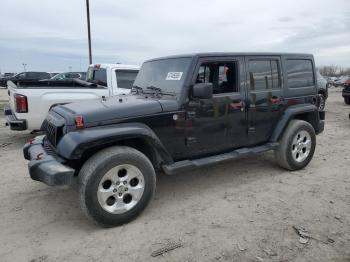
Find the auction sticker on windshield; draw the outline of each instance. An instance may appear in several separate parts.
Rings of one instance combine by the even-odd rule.
[[[180,80],[182,76],[183,72],[168,72],[166,79],[167,80]]]

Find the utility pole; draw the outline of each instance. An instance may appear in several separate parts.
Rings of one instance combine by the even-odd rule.
[[[22,63],[25,73],[26,71],[26,66],[27,64],[26,63]]]
[[[92,56],[91,45],[91,41],[90,24],[90,19],[89,4],[89,0],[86,0],[87,19],[88,38],[89,52],[89,64],[92,64]]]

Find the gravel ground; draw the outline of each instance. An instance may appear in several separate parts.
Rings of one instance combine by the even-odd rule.
[[[83,215],[78,205],[77,193],[69,188],[54,188],[31,180],[28,175],[27,164],[23,158],[21,150],[24,143],[32,136],[27,132],[12,132],[4,127],[4,120],[1,115],[0,140],[0,158],[2,182],[0,188],[0,261],[7,261],[173,261],[350,261],[350,174],[349,170],[350,156],[350,121],[348,117],[350,107],[343,103],[340,89],[332,89],[327,104],[327,119],[325,132],[317,137],[318,144],[312,161],[306,169],[296,172],[289,172],[281,169],[274,164],[273,153],[267,153],[258,157],[244,159],[171,177],[159,175],[155,199],[137,219],[126,225],[110,229],[102,229],[90,223]],[[161,256],[152,257],[151,253],[167,244],[170,241],[181,241],[182,246]],[[305,228],[311,236],[306,244],[301,243],[294,227]],[[6,90],[0,90],[0,97],[6,97]]]

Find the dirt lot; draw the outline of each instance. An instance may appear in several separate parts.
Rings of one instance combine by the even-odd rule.
[[[327,120],[325,132],[318,137],[318,143],[313,160],[306,169],[296,172],[287,172],[277,167],[274,163],[272,152],[253,158],[248,158],[171,177],[159,175],[155,199],[140,217],[127,225],[110,229],[102,229],[90,223],[83,215],[78,206],[77,194],[70,188],[53,188],[31,180],[28,175],[26,162],[23,158],[21,150],[24,143],[32,136],[28,133],[10,132],[4,125],[4,120],[1,115],[0,142],[1,183],[0,189],[0,261],[185,261],[350,261],[350,121],[348,117],[350,106],[345,106],[342,100],[340,89],[332,89],[327,106]],[[163,256],[151,257],[153,251],[165,245],[169,241],[181,241],[182,247],[169,252]],[[311,236],[307,244],[302,244],[293,226],[306,228]],[[5,90],[0,90],[1,94],[0,100],[7,95]]]

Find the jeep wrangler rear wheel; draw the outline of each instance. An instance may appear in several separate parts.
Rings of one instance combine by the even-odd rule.
[[[130,221],[140,214],[150,201],[154,193],[156,184],[156,177],[154,169],[149,159],[143,154],[137,150],[129,147],[121,146],[116,146],[105,149],[92,156],[83,166],[78,176],[79,193],[80,203],[85,214],[96,222],[104,226],[116,226]]]
[[[292,120],[288,125],[280,141],[280,145],[275,151],[275,158],[277,162],[280,166],[289,170],[298,170],[304,168],[311,160],[313,156],[315,150],[316,142],[316,137],[315,132],[313,128],[308,122],[300,120]]]

